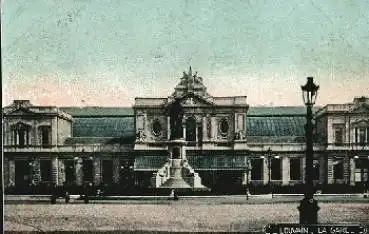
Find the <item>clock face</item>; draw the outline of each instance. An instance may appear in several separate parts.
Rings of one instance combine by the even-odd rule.
[[[152,129],[153,133],[155,136],[159,136],[160,135],[162,131],[162,127],[160,121],[156,119],[153,123]]]

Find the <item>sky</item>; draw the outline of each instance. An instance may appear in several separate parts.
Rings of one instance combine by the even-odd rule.
[[[132,106],[136,97],[167,97],[172,93],[181,76],[190,66],[202,77],[209,93],[214,96],[246,96],[250,105],[272,105],[276,106],[303,105],[300,86],[306,83],[306,76],[312,76],[320,88],[316,105],[351,102],[355,96],[369,96],[369,1],[359,0],[313,0],[307,1],[289,0],[131,0],[2,0],[2,32],[1,51],[2,57],[3,107],[16,99],[26,99],[37,105],[76,106]]]

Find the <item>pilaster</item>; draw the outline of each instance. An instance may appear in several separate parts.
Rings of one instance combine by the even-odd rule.
[[[63,185],[66,180],[65,175],[65,166],[64,161],[59,159],[58,162],[58,183],[59,185]]]
[[[301,162],[300,160],[300,168],[301,176],[301,180],[304,184],[305,181],[306,173],[305,174],[306,166],[306,159],[305,161],[306,156],[304,156],[300,158]]]
[[[327,175],[326,170],[326,163],[325,159],[323,155],[320,155],[319,158],[319,176],[320,174],[319,180],[320,184],[324,184],[326,180]]]
[[[282,185],[288,185],[290,180],[290,160],[288,156],[286,156],[282,158]]]
[[[211,139],[214,140],[216,139],[217,135],[217,129],[216,122],[216,118],[217,117],[213,116],[211,118]]]
[[[349,164],[350,168],[350,185],[353,186],[355,185],[355,170],[356,166],[355,159],[351,158],[350,159],[350,166]]]
[[[333,172],[333,159],[332,157],[328,157],[327,160],[327,182],[328,184],[332,184],[334,183]]]
[[[9,159],[9,174],[8,185],[10,186],[14,186],[15,184],[15,162],[12,158],[10,161]]]
[[[269,180],[269,170],[268,159],[264,158],[263,161],[263,182],[264,184],[268,184]]]
[[[76,163],[76,168],[75,166],[76,174],[76,184],[79,185],[83,185],[83,172],[82,163],[82,159],[78,159]]]
[[[36,184],[38,184],[41,180],[41,175],[40,164],[40,160],[38,159],[34,159],[32,162],[33,166],[32,166],[31,177]]]
[[[57,157],[53,157],[52,160],[52,182],[56,184],[57,186],[58,184],[58,159]]]
[[[95,185],[99,185],[101,182],[101,162],[100,158],[95,157],[94,160],[93,164],[94,172],[94,183]]]
[[[10,183],[9,178],[9,161],[7,157],[3,157],[3,165],[4,181],[4,187],[6,187],[10,184],[9,181]]]
[[[350,166],[350,158],[346,156],[345,158],[344,156],[343,163],[343,177],[346,184],[349,184],[350,182],[351,167]]]
[[[204,141],[208,140],[207,127],[207,121],[208,123],[207,118],[205,115],[203,118],[202,116],[202,130],[203,128],[202,132],[203,134],[203,139]]]
[[[115,183],[119,183],[119,174],[120,166],[119,159],[118,157],[114,157],[113,160],[113,182]]]

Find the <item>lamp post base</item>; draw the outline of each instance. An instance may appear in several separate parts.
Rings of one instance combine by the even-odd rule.
[[[318,205],[318,201],[313,198],[309,198],[305,197],[300,202],[300,206],[298,207],[300,215],[300,224],[317,224],[318,222],[318,212],[320,208]]]

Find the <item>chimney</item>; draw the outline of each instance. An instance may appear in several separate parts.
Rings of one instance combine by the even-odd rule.
[[[32,106],[32,103],[31,105],[30,100],[14,100],[13,105],[17,107],[16,108],[24,107],[26,108],[30,106]]]

